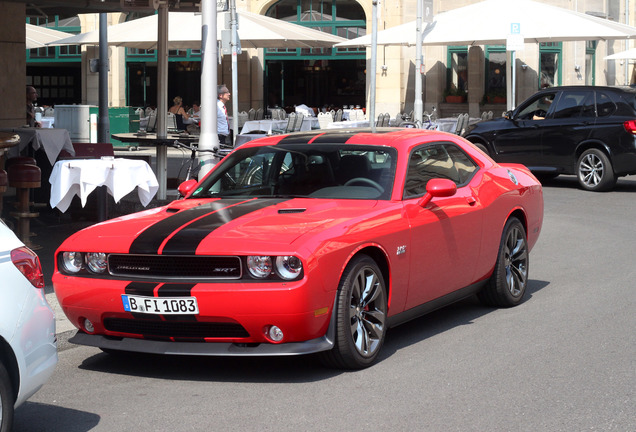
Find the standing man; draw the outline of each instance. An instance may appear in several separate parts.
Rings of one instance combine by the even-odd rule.
[[[230,100],[230,92],[225,84],[217,85],[217,92],[218,96],[217,105],[217,130],[219,142],[221,144],[226,144],[227,137],[229,134],[229,120],[225,104]]]
[[[35,120],[35,108],[34,104],[37,100],[38,94],[34,87],[30,86],[26,86],[26,120],[27,124],[31,127],[40,127],[42,126],[40,122]]]

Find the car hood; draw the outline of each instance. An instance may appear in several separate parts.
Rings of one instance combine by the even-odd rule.
[[[91,251],[117,253],[182,255],[231,253],[236,254],[253,252],[258,250],[265,254],[287,250],[302,237],[332,229],[343,232],[357,220],[368,218],[373,209],[379,205],[377,200],[336,200],[296,198],[288,199],[239,199],[198,200],[191,199],[176,201],[167,206],[121,217],[89,227],[73,235],[63,243],[59,250]]]
[[[494,119],[485,121],[481,121],[477,123],[471,125],[467,128],[466,135],[474,133],[476,134],[509,128],[513,121],[503,117],[499,117]]]

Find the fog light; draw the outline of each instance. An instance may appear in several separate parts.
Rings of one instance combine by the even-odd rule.
[[[282,341],[283,337],[283,333],[281,329],[276,326],[271,326],[268,331],[267,334],[270,339],[274,342],[278,342]]]
[[[91,321],[87,319],[84,319],[84,329],[89,333],[93,333],[95,330],[93,325]]]

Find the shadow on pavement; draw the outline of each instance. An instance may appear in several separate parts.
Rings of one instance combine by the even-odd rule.
[[[81,432],[90,431],[99,424],[100,416],[92,413],[57,406],[49,404],[36,403],[27,401],[15,411],[13,430],[24,432],[44,431],[51,432]]]

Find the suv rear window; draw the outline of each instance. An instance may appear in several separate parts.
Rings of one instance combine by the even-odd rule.
[[[609,95],[600,91],[597,91],[597,112],[599,117],[604,117],[609,116],[616,111],[616,106],[612,100]]]

